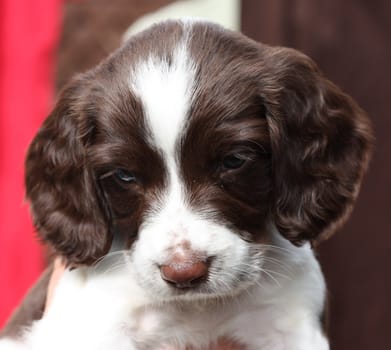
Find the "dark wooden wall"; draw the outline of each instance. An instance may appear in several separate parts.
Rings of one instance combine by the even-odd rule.
[[[123,34],[130,25],[141,16],[146,14],[174,1],[172,0],[85,0],[81,1],[65,1],[64,8],[62,33],[58,50],[58,56],[56,86],[58,90],[75,74],[86,71],[94,66],[120,46]]]
[[[319,253],[329,286],[331,319],[330,326],[332,350],[387,350],[391,348],[391,130],[391,1],[366,0],[242,0],[242,28],[247,35],[262,42],[293,47],[303,51],[315,60],[327,76],[355,98],[368,113],[373,121],[377,140],[375,153],[354,212],[348,224],[335,236],[320,247]]]

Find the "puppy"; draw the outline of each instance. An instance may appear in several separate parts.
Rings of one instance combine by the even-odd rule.
[[[27,330],[20,341],[3,340],[2,349],[122,349],[126,350],[169,349],[325,350],[330,347],[321,321],[325,311],[325,282],[311,246],[331,236],[347,218],[355,201],[370,154],[371,130],[366,116],[353,100],[325,78],[309,58],[295,50],[264,45],[210,23],[193,21],[169,21],[157,25],[131,38],[125,45],[94,69],[72,80],[62,93],[56,106],[33,141],[26,160],[26,185],[36,226],[42,238],[67,260],[69,268],[60,281],[49,312]]]

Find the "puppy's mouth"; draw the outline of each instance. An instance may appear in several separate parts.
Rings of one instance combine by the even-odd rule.
[[[168,301],[177,300],[189,300],[193,301],[198,299],[202,300],[209,299],[214,299],[219,298],[225,296],[230,293],[218,291],[211,287],[209,282],[206,280],[194,286],[194,285],[183,284],[179,286],[168,285],[168,296],[167,294],[162,298]]]
[[[184,265],[168,266],[160,266],[160,275],[167,287],[165,297],[177,299],[212,299],[230,297],[239,294],[256,283],[261,276],[250,269],[244,269],[240,266],[228,269],[224,267],[217,257],[211,257],[205,261],[193,263],[191,266]]]
[[[216,300],[230,298],[240,294],[245,290],[251,287],[255,283],[245,280],[240,283],[236,283],[233,285],[228,285],[224,282],[219,281],[220,283],[206,279],[207,280],[203,281],[195,286],[193,285],[188,285],[184,284],[179,286],[168,285],[169,290],[167,295],[166,292],[162,299],[162,300],[171,301],[179,301]]]

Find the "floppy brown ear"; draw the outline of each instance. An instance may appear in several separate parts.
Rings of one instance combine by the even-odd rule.
[[[47,119],[30,145],[26,161],[26,173],[25,177],[27,196],[31,203],[32,213],[35,225],[42,239],[52,245],[57,252],[65,257],[69,263],[91,263],[101,256],[107,251],[110,241],[108,225],[108,214],[103,206],[103,202],[94,176],[86,158],[88,144],[93,128],[86,113],[83,109],[83,96],[86,92],[85,82],[81,79],[77,79],[63,91],[53,111]]]
[[[280,233],[297,246],[305,241],[316,243],[328,237],[347,219],[358,193],[363,174],[366,169],[370,154],[372,139],[371,127],[365,114],[352,99],[324,77],[313,62],[306,56],[292,49],[275,48],[265,62],[269,67],[270,76],[264,78],[263,96],[267,105],[272,153],[273,191],[273,199],[272,218]]]

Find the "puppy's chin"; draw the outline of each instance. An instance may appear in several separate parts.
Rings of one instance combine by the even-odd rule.
[[[219,286],[219,288],[215,288],[211,283],[206,282],[202,285],[190,288],[179,288],[168,286],[163,287],[153,295],[149,293],[151,297],[151,301],[155,303],[169,303],[173,302],[175,303],[188,302],[192,303],[217,302],[236,297],[242,293],[252,288],[256,283],[248,281],[243,281],[240,285],[229,287],[231,286]]]
[[[169,292],[173,295],[166,298],[167,301],[187,301],[192,302],[213,301],[224,300],[232,298],[237,296],[246,291],[250,289],[257,284],[253,281],[243,281],[238,285],[230,287],[226,286],[218,288],[217,289],[213,287],[207,283],[204,285],[198,287],[186,289],[178,289],[172,290]]]

